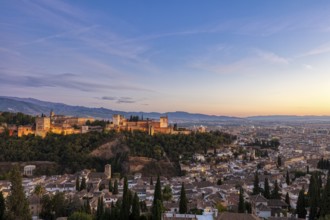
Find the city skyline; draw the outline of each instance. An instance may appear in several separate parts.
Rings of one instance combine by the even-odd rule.
[[[264,115],[330,115],[330,77],[327,73],[330,69],[330,29],[330,3],[324,2],[296,1],[243,1],[227,2],[169,1],[164,2],[142,1],[102,1],[96,2],[64,1],[4,1],[0,10],[0,94],[6,96],[31,97],[41,100],[93,107],[102,107],[126,111],[166,112],[171,111],[183,111],[216,115],[241,116]]]

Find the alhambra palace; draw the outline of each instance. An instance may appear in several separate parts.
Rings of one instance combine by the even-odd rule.
[[[47,133],[64,134],[64,135],[86,133],[92,131],[102,131],[103,128],[99,126],[94,126],[86,125],[87,122],[93,122],[96,120],[93,118],[75,117],[60,115],[56,115],[52,110],[49,116],[44,115],[36,117],[35,126],[33,125],[18,126],[17,131],[18,138],[24,135],[35,134],[33,135],[37,136],[45,137]],[[159,120],[150,119],[134,120],[128,119],[121,115],[115,114],[112,117],[112,122],[109,123],[104,129],[110,131],[110,130],[123,131],[132,131],[132,132],[137,130],[146,132],[151,135],[159,133],[168,134],[190,134],[192,130],[182,129],[178,129],[170,125],[169,124],[167,116],[161,116]],[[205,127],[201,127],[197,130],[200,132],[205,132]]]

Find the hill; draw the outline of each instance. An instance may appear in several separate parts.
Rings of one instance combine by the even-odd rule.
[[[168,115],[171,121],[175,121],[179,120],[188,121],[219,121],[242,120],[241,118],[224,116],[207,115],[203,114],[183,112],[184,111],[168,112],[161,113],[155,112],[130,112],[120,111],[103,108],[92,108],[81,106],[74,106],[68,105],[61,103],[57,103],[39,100],[31,98],[26,98],[10,97],[0,96],[0,111],[19,112],[32,115],[41,115],[42,113],[47,114],[52,110],[57,114],[67,115],[71,116],[88,117],[92,117],[102,119],[111,119],[113,114],[120,114],[128,117],[131,115],[143,115],[144,118],[158,119],[161,115]]]

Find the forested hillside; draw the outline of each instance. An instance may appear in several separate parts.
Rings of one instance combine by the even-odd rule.
[[[117,133],[113,131],[100,133],[96,132],[83,134],[66,135],[49,134],[43,139],[39,137],[32,136],[25,136],[21,138],[15,137],[11,137],[4,133],[0,135],[0,162],[44,161],[50,161],[58,163],[57,169],[51,171],[47,170],[48,173],[72,173],[86,168],[95,169],[101,171],[106,163],[111,163],[113,167],[113,172],[124,172],[128,170],[123,169],[123,163],[128,161],[129,156],[142,156],[159,160],[165,159],[174,162],[178,162],[179,155],[191,155],[197,152],[204,153],[209,149],[225,144],[229,144],[235,137],[221,132],[199,133],[188,135],[177,135],[159,134],[151,136],[143,132],[123,132]],[[114,156],[113,158],[103,158],[94,156],[91,152],[104,144],[116,140],[115,149],[111,149]],[[123,152],[119,149],[130,149]],[[45,170],[41,170],[40,173],[45,173]]]

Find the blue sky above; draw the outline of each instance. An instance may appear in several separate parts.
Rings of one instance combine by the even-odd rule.
[[[330,2],[294,0],[290,1],[141,1],[11,1],[1,1],[0,14],[0,95],[37,98],[43,100],[61,102],[68,104],[107,108],[131,111],[157,111],[162,112],[179,110],[220,115],[235,115],[301,114],[330,115],[330,26]]]

